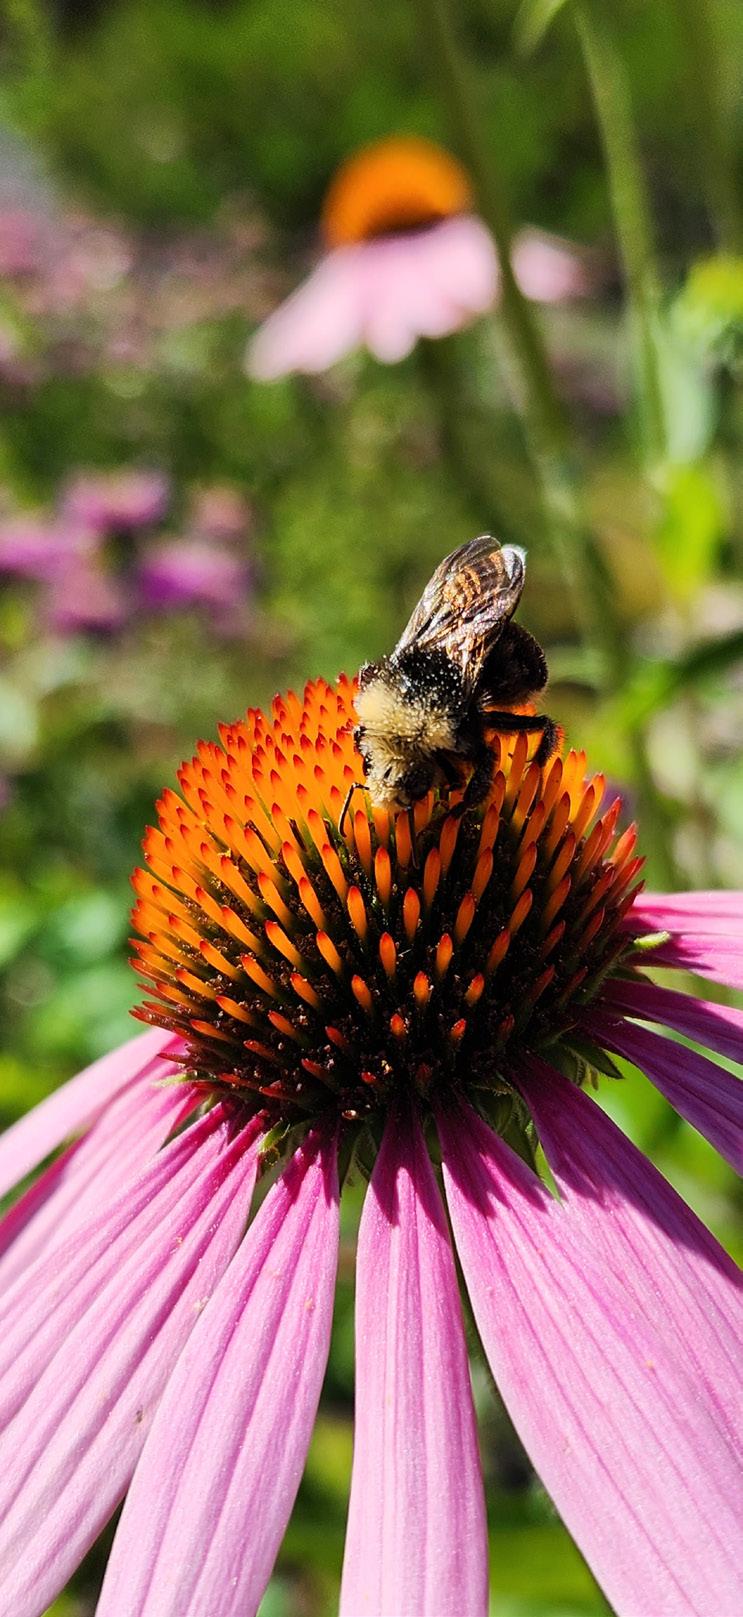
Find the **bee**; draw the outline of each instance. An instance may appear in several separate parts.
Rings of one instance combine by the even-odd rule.
[[[482,535],[462,545],[439,564],[391,655],[360,668],[355,706],[359,721],[353,737],[362,762],[365,786],[374,805],[409,811],[432,788],[465,789],[458,812],[481,804],[489,789],[495,763],[487,732],[538,732],[541,736],[534,759],[544,765],[555,750],[559,733],[555,722],[546,715],[525,715],[506,711],[511,704],[523,704],[546,687],[548,672],[544,652],[534,636],[511,620],[524,587],[526,556],[521,547],[500,545],[491,535]]]

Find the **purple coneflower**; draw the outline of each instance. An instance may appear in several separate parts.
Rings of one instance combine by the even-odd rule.
[[[356,347],[365,346],[381,361],[393,364],[406,356],[420,337],[439,338],[463,327],[495,305],[499,278],[496,249],[484,223],[473,211],[473,191],[465,170],[449,154],[429,141],[413,137],[392,137],[363,149],[340,168],[327,193],[321,224],[327,251],[306,282],[266,320],[249,344],[247,370],[259,380],[273,379],[293,371],[320,373]],[[528,230],[516,239],[513,264],[523,292],[538,301],[553,302],[587,291],[586,270],[578,254],[563,243]]]
[[[102,1617],[247,1617],[258,1609],[301,1478],[328,1354],[338,1246],[339,1179],[355,1161],[370,1170],[358,1245],[356,1434],[341,1608],[346,1617],[485,1617],[488,1600],[486,1521],[454,1248],[486,1352],[507,1408],[538,1472],[613,1605],[625,1617],[736,1617],[740,1610],[740,1477],[735,1445],[741,1319],[733,1263],[678,1195],[605,1115],[584,1087],[619,1056],[639,1065],[675,1108],[735,1163],[741,1162],[741,1087],[724,1067],[644,1024],[679,1032],[725,1057],[743,1057],[743,1014],[653,985],[645,969],[655,961],[741,985],[743,894],[642,898],[633,828],[617,836],[617,805],[601,813],[603,784],[573,752],[541,769],[528,759],[525,736],[497,749],[497,767],[487,804],[461,817],[433,797],[393,819],[357,796],[339,832],[346,791],[360,771],[351,737],[354,687],[343,677],[334,688],[321,681],[221,730],[221,744],[203,744],[160,803],[135,880],[138,965],[149,994],[139,1014],[156,1028],[82,1073],[9,1131],[0,1147],[0,1189],[10,1189],[67,1140],[0,1225],[4,1293],[0,1334],[0,1607],[18,1617],[39,1617],[126,1494],[97,1612]],[[249,1222],[257,1174],[275,1177]]]

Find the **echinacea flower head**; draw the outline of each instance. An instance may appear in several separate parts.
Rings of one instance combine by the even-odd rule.
[[[309,277],[261,326],[248,348],[247,368],[256,379],[269,380],[294,371],[313,373],[323,371],[348,352],[365,345],[381,362],[396,363],[410,352],[419,338],[439,338],[458,330],[494,306],[498,295],[499,275],[496,250],[489,232],[474,210],[473,190],[467,172],[452,156],[432,142],[411,136],[389,138],[361,150],[343,164],[331,183],[322,212],[321,231],[326,252]],[[580,256],[564,244],[527,230],[515,241],[514,267],[525,294],[547,302],[584,293],[588,284]]]
[[[340,1187],[348,1171],[368,1176],[357,1255],[355,1448],[341,1599],[343,1617],[484,1617],[489,1607],[485,1510],[454,1249],[488,1358],[508,1410],[539,1474],[620,1617],[737,1615],[740,1609],[739,1292],[734,1265],[688,1207],[587,1093],[588,1082],[617,1082],[616,1057],[638,1064],[684,1118],[739,1164],[743,1110],[739,1081],[710,1058],[646,1026],[654,1023],[734,1060],[743,1058],[743,1014],[654,984],[647,973],[655,961],[741,984],[743,894],[645,898],[633,828],[618,832],[618,812],[579,752],[533,763],[527,737],[495,738],[493,784],[483,806],[457,813],[457,795],[421,799],[412,817],[374,808],[360,791],[342,813],[361,766],[352,741],[354,685],[345,678],[278,698],[202,745],[161,800],[134,879],[136,950],[149,1032],[69,1083],[0,1142],[0,1189],[16,1182],[67,1138],[75,1136],[0,1224],[0,1409],[0,1599],[15,1617],[39,1617],[126,1493],[98,1608],[99,1617],[244,1617],[258,1610],[298,1489],[327,1361],[336,1270]],[[270,1185],[251,1218],[251,1197],[259,1173]]]

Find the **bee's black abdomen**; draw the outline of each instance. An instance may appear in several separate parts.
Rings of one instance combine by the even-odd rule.
[[[478,695],[480,706],[494,706],[523,700],[544,689],[549,678],[545,654],[538,641],[520,625],[511,621],[506,625],[485,661],[478,683]]]

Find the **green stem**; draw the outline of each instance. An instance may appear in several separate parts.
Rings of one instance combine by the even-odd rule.
[[[636,139],[629,86],[621,53],[616,43],[605,0],[574,0],[574,15],[587,70],[606,163],[614,220],[622,259],[630,318],[634,337],[639,401],[649,455],[654,460],[663,456],[666,438],[662,390],[655,327],[659,290],[650,211]]]
[[[696,118],[696,132],[702,184],[706,192],[708,212],[722,249],[734,253],[743,252],[743,204],[735,170],[734,146],[720,88],[724,65],[715,36],[715,26],[709,0],[675,0],[685,38],[688,78],[688,103]]]
[[[498,252],[501,275],[501,312],[521,386],[521,412],[529,450],[539,486],[548,531],[564,573],[586,640],[604,654],[607,689],[614,691],[626,684],[631,665],[625,629],[603,558],[583,512],[567,417],[555,390],[546,350],[532,306],[523,296],[513,270],[510,249],[513,232],[507,201],[482,128],[476,94],[454,37],[446,0],[416,0],[426,52],[432,55],[448,113],[454,142],[476,183],[480,213],[492,231]],[[655,786],[641,730],[630,735],[639,793],[656,857],[657,876],[669,885],[679,885],[671,850],[667,813]]]

